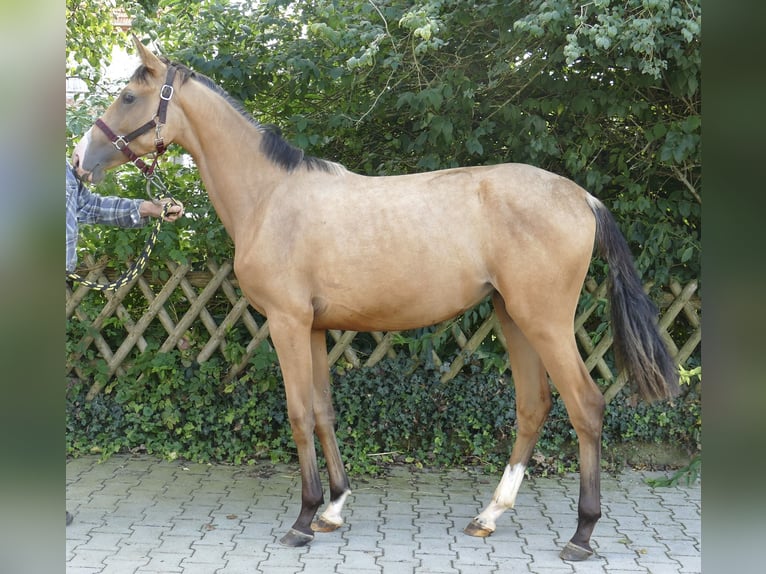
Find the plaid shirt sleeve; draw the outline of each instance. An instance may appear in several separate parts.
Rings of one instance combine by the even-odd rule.
[[[101,196],[91,192],[75,177],[71,167],[66,163],[66,266],[67,272],[73,272],[76,266],[77,258],[76,250],[79,228],[79,224],[100,224],[131,228],[144,226],[148,219],[140,216],[139,207],[143,200]]]

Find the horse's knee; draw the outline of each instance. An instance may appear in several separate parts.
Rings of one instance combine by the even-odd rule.
[[[288,419],[290,423],[294,440],[299,447],[302,442],[313,440],[313,437],[316,425],[316,421],[313,412],[302,409],[292,409],[288,407]]]

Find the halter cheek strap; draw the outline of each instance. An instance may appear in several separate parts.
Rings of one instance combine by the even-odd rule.
[[[165,125],[168,105],[174,93],[173,83],[176,72],[176,68],[172,65],[168,65],[166,80],[160,91],[160,100],[157,113],[153,118],[135,130],[124,136],[117,136],[100,117],[94,124],[100,128],[118,150],[123,153],[149,178],[153,173],[158,159],[167,149],[161,134],[161,128]],[[134,152],[130,148],[127,144],[154,128],[155,130],[155,154],[153,162],[150,167]]]

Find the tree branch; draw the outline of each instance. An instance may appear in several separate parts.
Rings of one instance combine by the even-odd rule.
[[[676,166],[672,166],[672,170],[674,174],[686,187],[700,205],[702,204],[701,197],[694,187],[688,180],[680,169]]]

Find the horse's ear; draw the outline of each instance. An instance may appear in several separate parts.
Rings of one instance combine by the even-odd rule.
[[[159,58],[145,46],[141,42],[135,34],[132,34],[132,39],[143,64],[152,72],[158,71],[162,69],[163,65]]]

